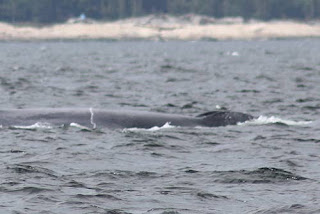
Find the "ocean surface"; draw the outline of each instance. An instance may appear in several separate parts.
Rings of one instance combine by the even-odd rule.
[[[71,214],[88,213],[123,214],[176,214],[255,213],[259,214],[276,213],[320,213],[320,39],[287,39],[289,40],[235,41],[158,42],[154,41],[80,41],[0,42],[0,109],[33,108],[94,108],[162,112],[186,115],[195,115],[222,108],[251,114],[257,118],[247,123],[232,126],[209,128],[187,128],[167,126],[149,129],[110,130],[99,127],[93,130],[74,127],[33,126],[29,127],[1,127],[0,132],[0,213],[13,213],[18,214],[31,213],[54,214],[67,213]]]

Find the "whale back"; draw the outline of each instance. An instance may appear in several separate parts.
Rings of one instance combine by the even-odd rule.
[[[201,118],[201,124],[204,126],[214,127],[218,126],[235,125],[239,123],[240,122],[244,122],[253,119],[253,116],[244,113],[227,111],[211,111],[209,112],[208,112],[198,115],[197,118]]]
[[[131,111],[102,110],[98,109],[93,109],[32,109],[0,110],[0,125],[5,126],[3,127],[21,125],[25,126],[32,125],[39,122],[42,123],[47,123],[55,125],[68,125],[72,123],[76,123],[80,125],[92,128],[103,127],[114,129],[121,128],[150,128],[156,126],[160,127],[167,123],[168,123],[174,126],[189,127],[202,126],[213,127],[231,125],[235,125],[240,122],[244,122],[254,118],[250,115],[238,112],[222,111],[212,111],[201,114],[196,117],[162,113]]]

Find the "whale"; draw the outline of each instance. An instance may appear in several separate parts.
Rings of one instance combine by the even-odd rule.
[[[161,127],[167,123],[173,126],[182,127],[213,127],[233,125],[253,119],[254,117],[248,114],[230,111],[212,111],[193,116],[154,112],[136,111],[108,110],[91,108],[83,109],[60,109],[51,108],[47,109],[14,109],[0,110],[0,124],[2,127],[23,126],[29,126],[38,123],[43,123],[52,125],[63,126],[73,124],[77,124],[91,129],[102,128],[116,129],[133,128],[141,128],[148,129],[156,126]]]

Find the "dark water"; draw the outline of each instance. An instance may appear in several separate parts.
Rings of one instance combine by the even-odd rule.
[[[64,128],[9,129],[5,128],[0,129],[1,146],[0,151],[0,213],[107,213],[111,214],[134,213],[156,213],[167,214],[190,213],[320,213],[320,136],[319,131],[320,95],[320,39],[301,39],[299,40],[204,42],[108,42],[102,41],[58,42],[0,43],[0,91],[1,95],[0,108],[71,107],[142,110],[194,115],[215,109],[217,105],[236,111],[250,113],[260,118],[250,124],[215,128],[176,128],[153,130],[112,130],[103,129],[84,131],[74,127]]]

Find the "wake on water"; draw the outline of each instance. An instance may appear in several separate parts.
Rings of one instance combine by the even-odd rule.
[[[309,125],[313,122],[311,121],[296,121],[284,119],[278,118],[280,117],[270,116],[271,117],[263,116],[259,116],[258,118],[248,121],[242,123],[238,123],[238,125],[262,125],[277,124],[281,124],[291,126],[300,126]]]
[[[266,116],[259,116],[258,118],[248,121],[236,124],[241,126],[244,125],[265,125],[280,124],[290,126],[304,126],[309,125],[313,123],[313,121],[298,121],[283,119],[273,116],[268,117]],[[179,128],[179,126],[172,126],[169,121],[162,126],[158,127],[159,126],[155,126],[150,128],[135,128],[137,127],[123,129],[123,132],[131,132],[148,131],[152,132],[162,130],[175,128]],[[31,125],[25,126],[21,126],[17,125],[9,127],[9,128],[14,129],[31,130],[44,129],[51,129],[55,127],[48,123],[38,122],[36,123]],[[97,128],[95,123],[93,123],[91,118],[91,120],[93,127],[93,128],[86,127],[76,123],[70,123],[69,126],[72,127],[82,130],[86,130],[88,131],[93,130]],[[204,127],[207,129],[211,129],[216,127]],[[65,127],[62,123],[61,127]],[[0,128],[4,128],[1,124]],[[202,127],[196,127],[199,128],[204,128]]]
[[[283,119],[273,116],[269,117],[265,116],[259,116],[258,118],[248,121],[241,123],[236,124],[240,126],[245,125],[264,125],[281,124],[289,126],[302,126],[309,125],[313,122],[311,121],[298,121]],[[144,128],[129,128],[123,129],[124,132],[149,131],[157,131],[167,129],[178,128],[180,127],[176,126],[170,125],[170,122],[166,122],[163,126],[160,127],[156,126],[148,129]],[[217,128],[215,127],[202,127],[200,126],[195,128],[204,128],[208,129]]]
[[[163,126],[160,127],[156,126],[149,128],[127,128],[123,129],[123,132],[128,132],[143,131],[149,131],[154,132],[152,131],[157,131],[165,129],[170,129],[179,127],[177,126],[170,125],[170,122],[165,123]]]
[[[50,125],[52,124],[47,123],[39,122],[36,123],[31,125],[25,126],[21,126],[17,125],[8,127],[11,129],[18,129],[29,130],[44,129],[51,129],[54,127]],[[3,128],[2,124],[1,127],[2,128]]]

